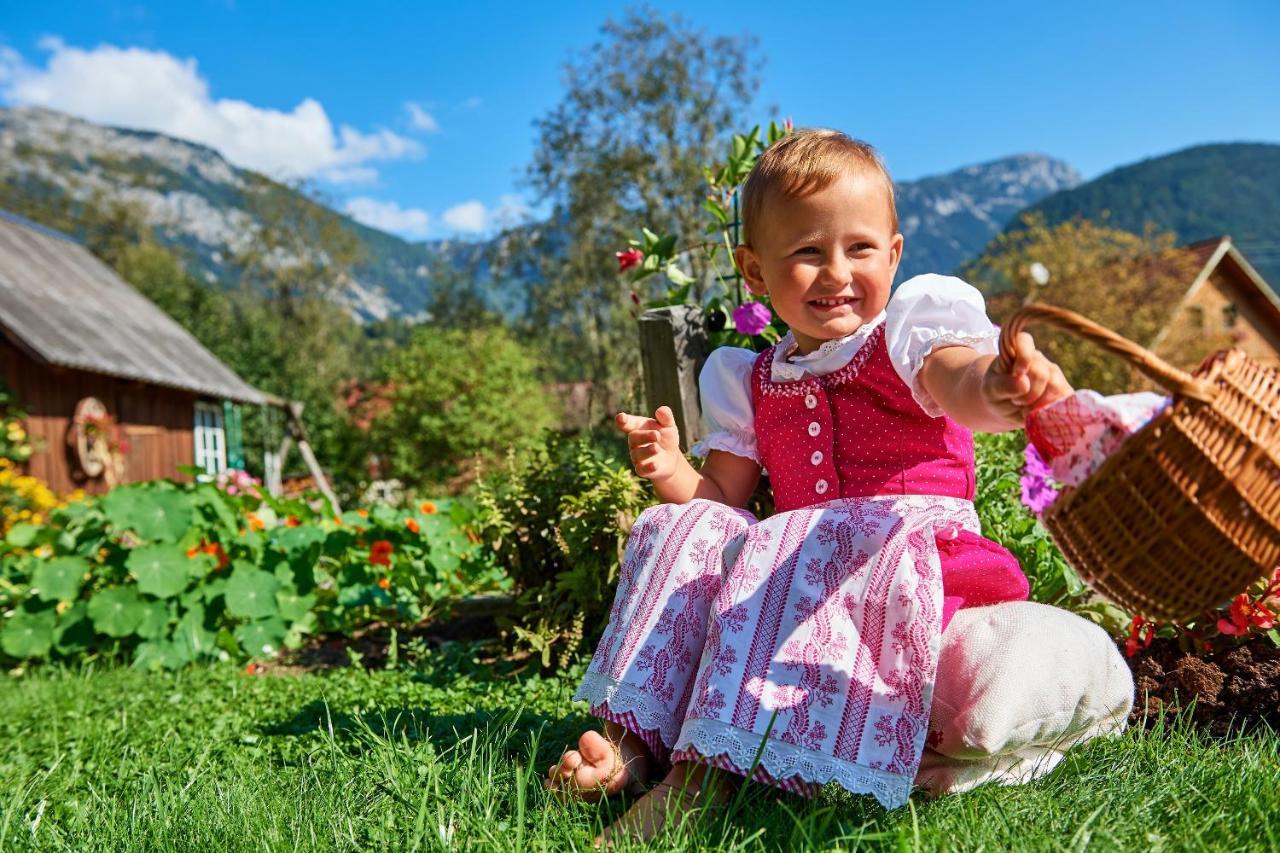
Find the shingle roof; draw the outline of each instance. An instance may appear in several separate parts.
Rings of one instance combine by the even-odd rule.
[[[246,383],[175,321],[119,277],[81,245],[62,234],[0,211],[0,328],[36,356],[52,364],[193,391],[204,395],[250,403],[266,403],[269,397]]]

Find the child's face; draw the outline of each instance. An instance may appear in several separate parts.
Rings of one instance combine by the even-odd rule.
[[[888,191],[880,175],[869,172],[846,173],[824,189],[801,198],[770,197],[763,207],[752,247],[739,246],[735,257],[751,292],[769,296],[774,310],[790,326],[801,353],[810,353],[826,341],[849,335],[886,308],[904,240],[892,227]]]

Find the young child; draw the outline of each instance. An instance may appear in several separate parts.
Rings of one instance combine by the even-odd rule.
[[[959,279],[925,274],[890,290],[903,248],[889,175],[873,148],[835,131],[817,130],[787,136],[765,151],[742,189],[745,240],[734,255],[750,292],[768,299],[791,333],[764,354],[728,347],[713,351],[700,377],[707,436],[693,451],[707,458],[699,471],[682,456],[671,410],[664,405],[650,418],[620,413],[615,422],[627,435],[633,463],[665,503],[643,513],[631,533],[609,624],[576,697],[589,700],[604,732],[587,731],[549,772],[548,786],[588,800],[634,788],[664,768],[668,772],[610,831],[654,835],[668,815],[723,798],[731,781],[743,775],[806,795],[831,780],[892,807],[905,803],[923,749],[941,632],[957,608],[1027,598],[1028,582],[1010,553],[980,536],[974,505],[973,430],[1002,431],[1020,427],[1027,412],[1071,393],[1061,371],[1021,334],[1012,371],[1003,372],[995,355],[997,337],[978,291]],[[743,509],[764,468],[769,474],[778,513],[759,523]]]

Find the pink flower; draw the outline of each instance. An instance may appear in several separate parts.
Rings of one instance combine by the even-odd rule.
[[[1038,515],[1042,514],[1058,497],[1058,493],[1051,469],[1033,444],[1028,443],[1024,453],[1025,464],[1021,482],[1021,500],[1024,505]]]
[[[769,308],[760,302],[751,301],[735,308],[732,315],[735,327],[739,333],[751,336],[760,334],[770,323],[772,319],[772,314]]]
[[[637,248],[633,247],[624,251],[616,252],[615,255],[618,261],[618,272],[621,273],[640,265],[644,259],[644,252]]]
[[[791,117],[787,117],[784,121],[783,126],[784,132],[787,134],[791,134],[794,129],[793,119]]]

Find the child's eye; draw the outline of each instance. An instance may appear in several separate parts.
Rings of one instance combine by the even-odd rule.
[[[849,251],[854,252],[860,252],[872,249],[873,247],[870,243],[864,242],[858,242],[849,247]]]
[[[820,250],[816,247],[811,246],[807,246],[796,250],[795,254],[817,254]]]

